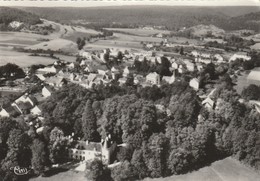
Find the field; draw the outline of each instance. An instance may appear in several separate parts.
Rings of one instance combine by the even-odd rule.
[[[251,49],[260,50],[260,43],[257,43],[255,44],[250,47]]]
[[[70,53],[76,53],[78,51],[76,43],[73,42],[69,40],[61,39],[54,39],[56,40],[52,40],[45,42],[40,43],[35,45],[29,46],[28,46],[24,49],[29,49],[36,50],[38,49],[47,50],[49,49],[55,51],[60,51]]]
[[[152,30],[142,29],[138,29],[122,28],[106,28],[107,30],[120,32],[127,33],[134,35],[141,36],[151,36],[159,33],[166,34],[170,34],[170,31],[164,30],[158,30],[154,29]]]
[[[0,66],[9,63],[14,63],[22,67],[26,67],[35,64],[42,64],[47,65],[52,63],[56,60],[49,57],[29,56],[29,53],[18,52],[13,49],[13,47],[21,47],[27,49],[34,49],[32,50],[41,49],[46,50],[50,49],[55,51],[60,50],[66,53],[77,53],[78,50],[75,42],[78,37],[87,37],[91,35],[99,33],[97,31],[77,26],[62,25],[62,24],[46,20],[42,20],[45,22],[39,26],[46,26],[51,25],[55,29],[54,32],[48,35],[43,35],[26,32],[0,32]],[[63,60],[70,61],[75,61],[76,58],[62,55],[54,55],[59,57]]]
[[[1,47],[0,45],[0,66],[4,65],[8,63],[14,63],[22,67],[27,67],[33,64],[41,64],[46,65],[51,64],[55,62],[55,59],[48,57],[29,56],[29,53],[19,52],[13,50],[12,48],[8,47]],[[57,57],[59,57],[63,60],[71,61],[75,61],[76,58],[74,57],[62,55],[57,55]]]
[[[230,157],[223,160],[217,161],[215,162],[211,165],[207,167],[202,168],[199,170],[189,173],[183,175],[179,175],[163,178],[152,179],[148,178],[143,180],[146,181],[259,181],[260,179],[260,173],[258,173],[243,165],[238,161]]]

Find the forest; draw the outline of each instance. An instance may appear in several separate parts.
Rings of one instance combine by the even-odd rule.
[[[22,22],[26,24],[27,25],[34,25],[40,23],[41,23],[40,17],[35,14],[31,13],[21,10],[14,8],[4,7],[0,7],[0,30],[3,31],[9,30],[9,28],[8,26],[10,22],[15,21]]]
[[[239,102],[240,95],[236,93],[229,79],[223,78],[218,84],[212,98],[217,104],[215,110],[208,110],[201,104],[201,100],[185,80],[171,84],[165,84],[160,87],[137,87],[131,84],[119,86],[115,83],[108,86],[98,85],[91,90],[86,89],[74,84],[69,84],[56,91],[40,105],[45,118],[43,122],[44,130],[40,133],[36,133],[34,126],[28,126],[27,122],[34,121],[33,117],[26,118],[18,117],[16,121],[11,118],[0,118],[0,132],[1,144],[0,148],[1,162],[0,174],[4,180],[18,180],[9,170],[10,166],[17,165],[34,168],[34,174],[39,175],[47,174],[51,164],[66,162],[68,158],[66,150],[71,146],[66,138],[61,139],[59,135],[70,135],[74,133],[75,138],[79,137],[91,141],[98,141],[109,134],[117,144],[126,143],[127,147],[120,148],[115,155],[111,155],[114,161],[121,161],[120,166],[109,169],[96,159],[88,166],[89,170],[87,175],[90,180],[101,180],[105,178],[117,181],[126,180],[136,180],[148,177],[163,177],[175,174],[182,174],[202,167],[216,160],[229,156],[233,156],[256,169],[260,169],[259,157],[260,153],[259,145],[260,115],[251,106]],[[251,87],[244,90],[243,96],[250,95]]]
[[[91,23],[96,26],[102,27],[121,28],[121,27],[130,28],[141,26],[163,26],[170,30],[176,30],[180,28],[195,26],[199,24],[203,24],[208,25],[212,24],[225,30],[251,29],[259,32],[259,24],[256,19],[259,17],[259,9],[252,7],[233,7],[186,7],[149,6],[149,8],[142,6],[132,6],[132,8],[126,7],[112,7],[86,8],[67,8],[63,7],[57,8],[46,8],[28,7],[20,8],[28,12],[34,13],[43,18],[59,22],[70,23],[75,20],[85,20],[86,24]],[[257,21],[251,21],[252,16]]]

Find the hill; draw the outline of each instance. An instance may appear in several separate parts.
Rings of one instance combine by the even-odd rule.
[[[115,28],[122,27],[122,24],[127,27],[139,25],[145,25],[164,26],[171,30],[183,27],[189,27],[201,24],[209,25],[212,24],[225,30],[233,30],[238,29],[241,27],[248,27],[246,22],[239,21],[239,25],[235,16],[243,16],[249,13],[253,14],[258,11],[257,7],[184,7],[180,6],[176,7],[156,6],[123,6],[121,7],[89,7],[79,8],[57,7],[53,8],[23,7],[18,7],[30,12],[32,12],[44,18],[56,21],[61,21],[66,23],[80,19],[86,22],[99,23],[105,24],[107,28]],[[249,27],[258,30],[257,25],[254,24]]]
[[[28,26],[36,24],[41,23],[40,17],[32,13],[17,9],[16,8],[0,7],[0,30],[3,31],[8,29],[9,28],[9,24],[14,21],[21,22]]]
[[[210,33],[210,34],[216,36],[214,37],[223,36],[225,32],[224,30],[217,27],[213,25],[198,25],[196,26],[191,27],[185,30],[187,31],[191,31],[191,33],[192,35],[197,37],[204,36],[204,37]]]

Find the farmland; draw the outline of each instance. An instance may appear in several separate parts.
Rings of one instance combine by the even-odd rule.
[[[150,36],[161,33],[164,34],[170,34],[170,31],[164,30],[148,29],[140,29],[134,28],[136,29],[126,28],[105,28],[108,30],[116,32],[120,32],[133,35],[142,36]]]
[[[19,52],[15,51],[11,48],[5,47],[1,47],[0,45],[0,66],[4,65],[8,63],[14,63],[22,67],[27,67],[33,64],[40,64],[47,65],[52,63],[55,62],[55,59],[49,58],[51,57],[34,56],[29,56],[29,53]],[[61,58],[61,59],[73,61],[76,59],[73,57],[62,55],[58,55],[56,56]]]

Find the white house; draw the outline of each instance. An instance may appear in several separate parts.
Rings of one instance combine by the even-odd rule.
[[[32,105],[30,106],[35,106],[36,102],[37,102],[36,98],[33,97],[26,94],[23,95],[14,101],[16,103],[23,102],[24,103],[28,102]]]
[[[203,104],[206,108],[210,109],[214,109],[215,102],[209,97],[207,97],[203,102],[202,100],[202,106]]]
[[[35,115],[41,115],[42,113],[42,111],[38,108],[40,107],[36,106],[32,108],[30,112]]]
[[[0,112],[0,117],[10,117],[10,113],[4,108],[2,108],[2,110]]]
[[[193,72],[195,69],[195,64],[193,63],[189,60],[183,60],[183,61],[185,64],[188,71]]]
[[[84,161],[90,161],[96,159],[100,159],[104,162],[102,163],[109,164],[110,162],[110,158],[111,152],[110,148],[113,143],[111,140],[110,136],[109,136],[104,140],[103,140],[100,142],[79,141],[78,140],[75,147],[69,149],[69,158]]]
[[[42,90],[42,93],[43,97],[49,97],[52,93],[51,89],[48,87],[44,86]]]
[[[62,87],[66,82],[67,81],[63,78],[59,77],[50,77],[46,79],[45,82],[47,84],[51,86],[58,87]]]
[[[220,63],[224,62],[224,58],[219,54],[215,54],[213,58],[219,63]]]
[[[53,66],[49,67],[46,67],[37,69],[37,73],[42,74],[51,73],[55,73],[55,75],[58,71],[58,69]]]
[[[168,83],[171,84],[175,81],[175,75],[174,74],[171,76],[163,76],[162,79],[163,80]]]
[[[149,73],[146,77],[146,82],[149,83],[157,85],[161,84],[160,83],[160,75],[155,72],[151,73]]]
[[[123,77],[128,77],[129,73],[130,75],[130,71],[128,67],[128,66],[126,66],[123,71]]]
[[[194,79],[191,79],[189,83],[190,87],[194,88],[196,91],[199,90],[199,80],[196,78],[192,78]]]
[[[247,55],[244,53],[235,53],[229,60],[229,62],[235,61],[237,59],[241,59],[245,61],[247,61],[251,60],[251,57]]]

